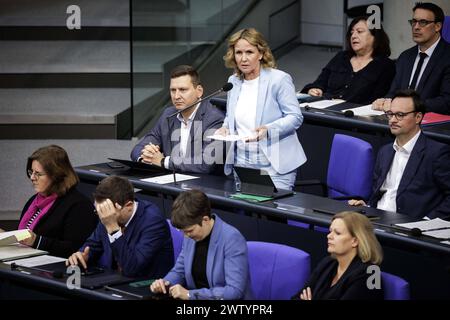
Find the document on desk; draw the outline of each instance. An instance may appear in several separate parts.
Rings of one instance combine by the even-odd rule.
[[[332,100],[322,100],[310,103],[301,103],[300,106],[303,107],[309,106],[309,107],[317,109],[324,109],[334,105],[339,104],[345,102],[345,100],[339,99],[334,99]]]
[[[373,110],[371,104],[363,106],[360,107],[343,110],[343,112],[350,110],[352,111],[354,115],[359,116],[377,116],[382,115],[385,113],[383,111]]]
[[[165,175],[143,179],[139,179],[142,181],[160,184],[163,184],[174,183],[174,179],[173,174],[169,174]],[[177,182],[195,179],[198,179],[199,177],[181,174],[176,173],[176,180]]]
[[[28,267],[33,267],[40,266],[53,263],[61,262],[67,260],[64,258],[47,255],[40,255],[42,256],[37,256],[29,258],[25,258],[16,260],[12,260],[4,263],[9,264],[10,264],[14,263],[19,266]]]
[[[244,139],[244,138],[238,135],[229,135],[225,136],[221,135],[213,135],[205,137],[214,140],[224,141],[231,142],[242,140]]]
[[[17,230],[5,232],[0,233],[0,246],[3,246],[13,244],[31,237],[31,235],[27,229],[23,229],[21,230]]]
[[[433,230],[450,229],[450,222],[443,220],[439,218],[434,219],[421,221],[408,223],[396,224],[396,226],[402,227],[407,229],[418,228],[422,231],[429,231]]]
[[[443,230],[438,230],[423,232],[423,236],[424,235],[439,239],[450,239],[450,229],[441,229]]]
[[[41,250],[35,249],[24,245],[18,244],[14,244],[6,246],[0,247],[0,262],[23,258],[47,254],[48,252]]]

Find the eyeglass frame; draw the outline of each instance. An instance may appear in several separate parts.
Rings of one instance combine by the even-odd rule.
[[[432,23],[436,23],[439,21],[434,20],[432,21],[424,19],[417,20],[415,19],[409,19],[408,21],[412,28],[414,25],[419,24],[420,27],[425,27],[430,24]]]
[[[29,169],[27,171],[28,178],[29,176],[30,180],[33,175],[34,174],[36,178],[37,179],[48,174],[36,171]]]
[[[399,121],[403,120],[405,116],[412,113],[416,113],[420,111],[412,110],[414,111],[406,112],[398,112],[394,113],[391,111],[384,111],[385,116],[389,119],[388,120],[392,119],[395,115],[395,118]]]

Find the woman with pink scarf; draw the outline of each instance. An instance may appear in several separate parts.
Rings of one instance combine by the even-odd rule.
[[[29,229],[31,237],[20,243],[42,250],[48,251],[50,255],[68,257],[72,252],[77,251],[95,228],[98,221],[94,211],[93,203],[76,189],[78,178],[64,149],[55,145],[51,145],[37,149],[27,160],[27,173],[36,192],[26,203],[21,216],[18,229]]]

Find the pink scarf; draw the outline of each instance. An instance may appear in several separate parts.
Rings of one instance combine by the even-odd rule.
[[[53,194],[48,196],[44,196],[38,193],[35,198],[32,202],[20,221],[18,229],[26,229],[29,221],[37,211],[40,208],[41,212],[34,220],[28,229],[33,230],[42,217],[48,212],[57,198],[57,194]]]

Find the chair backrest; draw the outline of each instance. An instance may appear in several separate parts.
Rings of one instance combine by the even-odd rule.
[[[448,42],[450,42],[450,16],[446,16],[444,22],[443,26],[442,35],[443,39],[444,39]]]
[[[350,136],[339,134],[335,134],[332,144],[328,167],[327,179],[328,193],[329,197],[352,196],[359,196],[365,199],[370,197],[372,185],[372,178],[374,162],[373,150],[371,144],[363,140]]]
[[[382,285],[384,288],[384,300],[410,300],[410,292],[409,283],[403,279],[397,276],[384,272],[382,272]]]
[[[181,251],[184,237],[183,232],[175,228],[171,223],[170,219],[167,219],[170,229],[172,240],[174,252],[174,261],[176,261],[178,256]]]
[[[248,255],[251,284],[254,298],[258,300],[285,300],[289,299],[302,288],[309,277],[310,273],[310,255],[302,250],[288,246],[279,244],[253,241],[247,242],[248,250]]]

